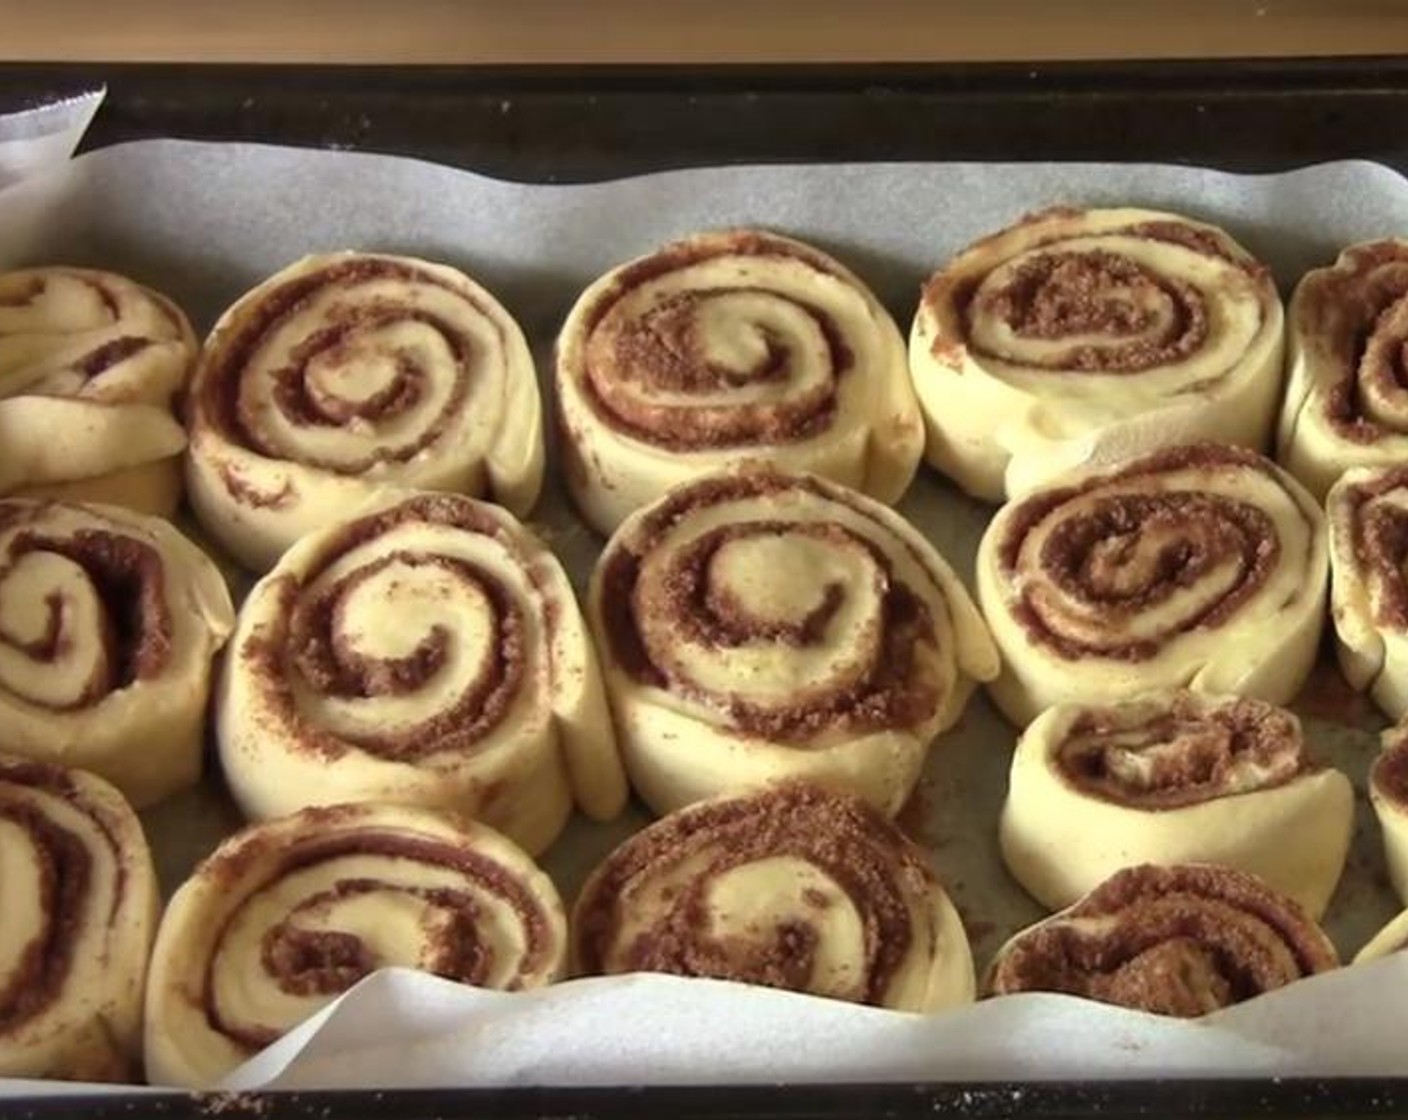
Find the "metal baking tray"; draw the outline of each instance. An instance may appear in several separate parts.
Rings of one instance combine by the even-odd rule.
[[[728,163],[870,160],[1112,160],[1184,163],[1243,171],[1275,171],[1328,159],[1365,157],[1408,171],[1408,57],[1328,60],[867,66],[523,68],[225,66],[161,64],[0,64],[0,113],[105,84],[108,99],[83,144],[87,148],[150,137],[257,141],[410,155],[520,181],[586,181],[672,168]],[[211,1116],[410,1120],[434,1117],[755,1117],[761,1120],[847,1116],[1080,1117],[1365,1117],[1408,1114],[1408,1068],[1403,1079],[1261,1079],[732,1087],[472,1090],[359,1093],[113,1095],[0,1101],[2,1116],[182,1119]]]

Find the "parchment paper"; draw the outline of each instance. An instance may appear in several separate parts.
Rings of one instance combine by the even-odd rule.
[[[666,239],[702,228],[754,224],[795,235],[833,252],[868,280],[907,330],[921,280],[957,248],[1033,209],[1061,202],[1085,205],[1133,204],[1180,211],[1221,224],[1272,265],[1283,288],[1354,240],[1408,232],[1408,184],[1386,167],[1344,162],[1258,178],[1174,166],[994,164],[745,167],[677,172],[584,187],[507,184],[412,160],[348,153],[153,140],[96,152],[0,193],[0,267],[66,262],[120,270],[173,296],[202,328],[246,288],[303,253],[351,247],[417,254],[465,268],[501,297],[531,338],[544,376],[551,339],[576,294],[603,270]],[[650,977],[573,981],[539,993],[500,996],[397,970],[377,974],[231,1077],[229,1087],[390,1087],[452,1085],[693,1083],[1328,1073],[1400,1074],[1408,1020],[1408,957],[1310,980],[1190,1025],[1054,996],[1015,997],[928,1019],[721,983]],[[1015,733],[979,695],[955,730],[942,737],[901,823],[929,849],[967,923],[980,970],[1004,938],[1042,913],[1003,872],[995,831]],[[1349,774],[1360,793],[1353,854],[1326,922],[1346,960],[1400,907],[1386,883],[1378,832],[1363,791],[1380,721],[1326,659],[1297,704],[1317,752]],[[168,892],[238,819],[217,777],[143,815]],[[975,546],[990,513],[925,468],[900,507],[971,583]],[[648,817],[635,806],[613,826],[576,820],[543,861],[570,903],[585,871]],[[572,516],[555,475],[533,519],[581,588],[601,543]],[[0,1082],[0,1093],[34,1090],[33,1084]]]

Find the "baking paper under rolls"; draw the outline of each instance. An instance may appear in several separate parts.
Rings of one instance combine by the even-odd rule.
[[[90,770],[112,782],[140,809],[196,781],[201,769],[204,718],[213,658],[233,627],[234,613],[223,578],[210,560],[165,521],[113,507],[8,498],[0,501],[0,750]]]
[[[378,968],[410,967],[487,989],[522,990],[545,985],[560,976],[566,958],[566,926],[560,898],[548,877],[515,845],[488,827],[449,814],[411,807],[351,805],[312,809],[248,828],[225,841],[174,895],[160,924],[147,991],[145,1045],[148,1078],[154,1083],[206,1088]]]
[[[1121,870],[1073,906],[1015,935],[1000,949],[988,971],[986,989],[991,996],[1034,991],[1060,992],[1158,1014],[1192,1019],[1339,966],[1338,954],[1324,932],[1294,903],[1245,872],[1209,865],[1190,864],[1167,867],[1144,865]]]
[[[302,534],[349,515],[378,488],[388,484],[485,496],[522,515],[536,502],[544,469],[538,388],[528,347],[516,322],[485,289],[452,268],[410,258],[348,252],[304,258],[257,286],[223,314],[207,340],[194,383],[188,480],[194,509],[207,532],[246,567],[263,571]]]
[[[908,376],[902,337],[892,319],[861,281],[833,258],[794,240],[756,231],[732,230],[694,235],[611,270],[585,291],[569,314],[558,341],[556,381],[569,488],[587,521],[604,534],[671,487],[748,457],[786,469],[813,472],[864,492],[888,504],[898,500],[913,477],[923,446],[922,418]]]
[[[0,273],[0,494],[106,502],[168,517],[176,509],[181,493],[180,456],[186,445],[185,431],[172,412],[196,358],[197,344],[186,317],[170,300],[121,276],[96,270],[50,267]]]
[[[1351,469],[1331,488],[1326,505],[1330,545],[1332,615],[1340,664],[1349,683],[1357,689],[1369,691],[1378,705],[1396,720],[1408,715],[1408,579],[1404,579],[1408,556],[1408,466]]]
[[[1352,833],[1354,798],[1350,781],[1337,770],[1317,766],[1307,752],[1299,721],[1292,713],[1260,701],[1169,690],[1122,702],[1096,706],[1064,705],[1044,712],[1024,731],[1014,755],[1000,832],[1002,855],[1013,876],[1050,910],[1068,906],[1121,868],[1137,864],[1213,863],[1256,874],[1274,889],[1298,902],[1314,918],[1323,914],[1343,868]]]
[[[152,860],[137,817],[114,787],[90,774],[0,754],[0,1077],[119,1081],[134,1080],[140,1069],[143,989],[160,899]]]
[[[1281,385],[1283,313],[1270,271],[1215,226],[1171,214],[1137,209],[1086,210],[1058,208],[1035,214],[970,246],[928,281],[910,334],[910,365],[928,425],[927,460],[975,496],[994,501],[1026,492],[1069,469],[1165,445],[1205,439],[1262,449],[1268,445]]]
[[[1288,308],[1287,333],[1289,381],[1279,420],[1278,457],[1316,497],[1323,497],[1337,479],[1352,467],[1393,467],[1408,458],[1408,240],[1383,240],[1345,248],[1333,266],[1312,270],[1299,283]]]
[[[248,817],[275,817],[307,805],[370,800],[442,806],[463,811],[499,829],[536,854],[553,841],[576,803],[596,819],[613,817],[627,794],[593,646],[562,568],[545,546],[500,508],[462,496],[388,489],[353,517],[307,537],[290,550],[246,598],[222,675],[215,716],[221,759],[230,789]]]
[[[864,496],[817,477],[746,468],[687,483],[627,520],[609,542],[593,575],[588,606],[606,666],[606,677],[632,785],[659,814],[709,796],[799,777],[860,794],[887,813],[897,813],[916,781],[934,735],[955,723],[976,682],[993,678],[998,667],[990,636],[962,584],[935,550],[898,515]]]
[[[588,878],[572,914],[575,969],[592,975],[644,971],[731,980],[909,1011],[933,1011],[970,1002],[974,992],[973,964],[962,923],[922,852],[890,822],[861,800],[803,785],[785,785],[747,796],[711,800],[674,813],[627,840]]]
[[[1257,453],[1221,445],[1197,444],[1157,451],[1099,471],[1077,472],[1001,508],[981,541],[976,571],[980,603],[1003,657],[1003,672],[990,691],[1008,718],[1023,726],[1044,709],[1062,703],[1096,704],[1131,697],[1148,690],[1182,687],[1286,703],[1298,692],[1313,663],[1323,623],[1328,563],[1322,514],[1295,480]]]

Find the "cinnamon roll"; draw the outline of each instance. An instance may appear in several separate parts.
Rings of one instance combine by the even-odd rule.
[[[1281,381],[1283,312],[1270,271],[1222,230],[1181,216],[1148,210],[1056,208],[1037,213],[970,246],[926,283],[910,337],[910,366],[928,425],[927,460],[972,494],[992,502],[1027,492],[1070,469],[1176,443],[1208,439],[1260,449],[1269,443]]]
[[[1294,902],[1277,894],[1253,875],[1228,868],[1193,864],[1163,867],[1145,864],[1120,871],[1072,906],[1018,933],[1000,949],[989,970],[985,989],[991,996],[1037,991],[1064,993],[1161,1015],[1194,1018],[1233,1005],[1300,979],[1339,967],[1337,952],[1325,933]]]
[[[1337,770],[1317,766],[1308,755],[1298,719],[1290,712],[1259,701],[1168,690],[1128,701],[1096,706],[1062,705],[1044,712],[1027,729],[1016,746],[1000,831],[1001,850],[1009,871],[1035,897],[1052,911],[1069,905],[1121,868],[1140,863],[1225,865],[1257,875],[1273,889],[1295,900],[1314,918],[1323,914],[1343,868],[1352,833],[1354,796],[1350,781]]]
[[[1289,381],[1278,424],[1278,458],[1315,495],[1322,498],[1344,471],[1357,467],[1392,467],[1408,457],[1408,240],[1383,240],[1346,248],[1333,266],[1310,271],[1296,288],[1289,306],[1287,328]]]
[[[1401,724],[1384,732],[1382,737],[1383,749],[1371,768],[1369,779],[1370,800],[1380,824],[1390,881],[1399,898],[1408,903],[1408,724]]]
[[[171,898],[157,935],[146,998],[145,1054],[148,1078],[155,1084],[208,1087],[378,968],[395,966],[419,969],[481,988],[512,991],[540,987],[561,976],[568,937],[561,901],[550,879],[513,843],[483,824],[424,808],[365,804],[314,808],[248,828],[224,841]]]
[[[233,627],[234,613],[224,580],[211,560],[163,520],[115,508],[11,498],[0,502],[0,746],[11,753],[91,770],[114,784],[140,809],[197,780],[201,766],[204,716],[213,658]]]
[[[0,754],[0,986],[0,1077],[132,1081],[140,1069],[143,986],[160,903],[154,867],[138,819],[116,789],[91,774]]]
[[[220,682],[215,715],[220,754],[230,789],[247,816],[262,820],[309,805],[359,801],[385,801],[455,808],[484,821],[536,854],[552,843],[576,802],[592,817],[609,819],[622,808],[627,793],[595,654],[565,573],[547,548],[502,509],[457,495],[387,489],[355,517],[304,537],[254,588],[243,605]]]
[[[353,513],[378,488],[386,484],[485,496],[522,515],[535,503],[544,471],[540,403],[531,355],[519,326],[487,291],[455,269],[411,258],[347,252],[303,258],[259,285],[226,311],[208,337],[193,385],[188,483],[195,513],[214,539],[248,569],[266,570],[297,537]]]
[[[1359,468],[1346,472],[1330,490],[1326,506],[1330,545],[1332,614],[1340,664],[1351,687],[1370,693],[1376,703],[1395,720],[1408,715],[1408,580],[1404,580],[1408,556],[1408,467],[1397,466],[1379,469]]]
[[[1323,623],[1328,562],[1320,509],[1295,481],[1257,453],[1222,445],[1197,444],[1156,451],[1098,471],[1076,472],[1003,507],[990,524],[978,549],[978,596],[1005,663],[991,694],[1010,719],[1023,726],[1048,706],[1113,702],[1156,689],[1184,687],[1286,703],[1298,692],[1313,664]]]
[[[908,377],[902,337],[890,316],[861,281],[834,259],[798,241],[750,229],[692,235],[614,269],[589,286],[573,307],[558,340],[556,382],[570,491],[588,524],[609,535],[630,512],[659,498],[669,488],[749,457],[787,470],[814,472],[891,504],[905,491],[915,472],[924,442],[922,418]]]
[[[195,359],[198,344],[186,317],[169,299],[117,274],[85,269],[50,267],[0,273],[0,496],[26,496],[114,504],[166,517],[175,511],[181,495],[181,456],[187,444],[184,428],[173,412]]]
[[[994,678],[999,667],[990,636],[961,582],[934,549],[905,520],[876,502],[818,477],[748,467],[687,483],[627,520],[610,540],[594,572],[588,599],[628,771],[637,793],[659,814],[709,796],[793,777],[859,793],[889,815],[897,812],[914,786],[933,737],[956,722],[976,682]]]
[[[969,945],[960,919],[921,851],[899,829],[862,800],[801,784],[787,784],[749,795],[705,801],[661,819],[621,844],[588,878],[572,914],[574,967],[590,975],[645,971],[729,980],[913,1012],[934,1011],[972,1001],[975,983]]]
[[[1352,963],[1358,964],[1368,963],[1398,953],[1408,946],[1408,910],[1404,910],[1390,921],[1363,946],[1354,958]]]

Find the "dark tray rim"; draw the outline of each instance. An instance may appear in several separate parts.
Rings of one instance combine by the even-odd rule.
[[[213,90],[225,98],[244,88],[277,89],[294,98],[350,96],[369,87],[405,95],[487,97],[502,92],[570,95],[581,90],[671,99],[674,104],[700,95],[746,93],[762,102],[783,95],[838,95],[882,101],[900,94],[935,99],[982,96],[1023,101],[1054,96],[1078,100],[1156,102],[1179,97],[1284,99],[1287,113],[1310,99],[1390,96],[1408,106],[1408,55],[1320,57],[935,63],[754,64],[690,65],[635,64],[491,66],[160,62],[0,62],[0,112],[107,84],[110,99],[158,118],[149,135],[164,135],[158,122],[184,90]],[[492,1120],[537,1116],[709,1117],[744,1116],[781,1120],[850,1116],[1207,1117],[1408,1115],[1408,1062],[1403,1078],[1204,1079],[807,1085],[469,1089],[360,1092],[279,1092],[236,1094],[111,1094],[0,1099],[0,1114],[40,1118],[81,1113],[96,1120],[147,1116],[184,1120],[210,1116],[412,1120],[467,1115]]]

